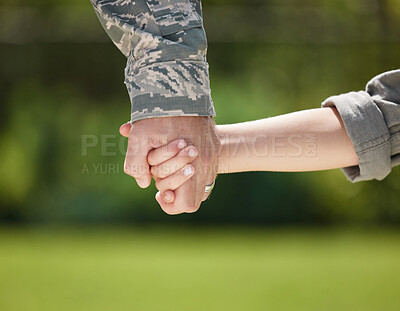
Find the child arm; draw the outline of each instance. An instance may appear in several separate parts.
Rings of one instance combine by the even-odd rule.
[[[221,143],[221,148],[219,156],[218,173],[229,173],[249,171],[280,171],[291,172],[325,170],[350,166],[358,164],[358,158],[339,115],[335,108],[319,108],[296,112],[275,117],[248,122],[217,126],[217,130]],[[194,166],[190,164],[197,155],[197,149],[193,146],[188,146],[181,140],[176,140],[165,146],[152,150],[149,154],[148,159],[153,177],[156,181],[156,186],[159,191],[156,196],[157,201],[174,202],[174,191],[194,174]],[[180,141],[182,148],[178,148]]]
[[[284,171],[289,172],[325,170],[350,166],[358,164],[358,158],[340,117],[335,108],[320,108],[295,112],[275,117],[236,124],[216,126],[221,139],[221,149],[218,173],[228,173],[248,171]]]

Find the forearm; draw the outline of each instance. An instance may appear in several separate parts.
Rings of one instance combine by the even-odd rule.
[[[132,103],[131,122],[143,119],[157,117],[192,116],[214,116],[215,113],[210,93],[208,66],[206,59],[207,43],[206,36],[202,21],[202,14],[199,0],[160,0],[156,1],[142,0],[115,1],[91,0],[95,10],[104,28],[114,43],[127,58],[127,64],[125,70],[125,83]]]
[[[248,171],[306,171],[325,170],[350,166],[358,164],[358,158],[338,113],[335,108],[321,108],[296,112],[266,119],[229,125],[221,125],[216,127],[221,139],[221,149],[218,173],[228,173]]]

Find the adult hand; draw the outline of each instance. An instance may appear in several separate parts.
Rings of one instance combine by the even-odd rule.
[[[215,179],[217,170],[219,149],[220,144],[216,132],[214,120],[210,117],[193,117],[179,116],[177,117],[164,117],[144,119],[135,122],[132,127],[129,122],[121,126],[120,131],[121,135],[128,137],[128,146],[125,161],[124,169],[125,173],[135,178],[140,187],[146,188],[150,185],[151,179],[150,167],[147,161],[147,156],[150,150],[165,145],[174,140],[181,138],[185,140],[189,145],[193,145],[197,147],[199,153],[195,161],[192,163],[195,168],[195,172],[191,179],[175,190],[174,202],[170,203],[159,191],[156,195],[156,199],[164,211],[168,214],[191,213],[198,210],[202,201],[206,199],[209,193],[205,193],[205,186],[212,183]],[[164,176],[155,176],[156,182],[163,177]]]

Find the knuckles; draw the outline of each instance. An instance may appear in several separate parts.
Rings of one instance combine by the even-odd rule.
[[[155,181],[155,186],[160,192],[164,192],[164,190],[168,190],[169,189],[164,189],[163,184],[164,186],[164,183],[162,179],[158,179],[158,177]]]
[[[174,207],[168,206],[161,206],[162,209],[166,214],[171,215],[176,215],[186,213],[194,213],[198,211],[200,207],[201,206],[191,205],[187,205],[179,207],[173,206]]]
[[[218,158],[215,151],[218,150],[219,145],[214,132],[214,121],[208,118],[192,117],[168,117],[166,118],[152,118],[140,120],[135,122],[135,126],[129,134],[126,161],[124,168],[125,173],[135,178],[139,177],[142,173],[148,175],[150,170],[148,166],[146,171],[135,163],[135,158],[141,152],[143,148],[150,149],[165,145],[170,141],[179,138],[183,132],[188,143],[199,146],[195,164],[197,178],[203,179],[213,168]],[[185,195],[191,196],[195,195],[197,199],[190,203],[163,203],[159,201],[162,209],[166,214],[171,215],[196,212],[200,207],[201,202],[204,196],[203,189],[195,191],[197,193],[185,193]],[[162,178],[168,176],[177,167],[163,167],[151,167],[150,173],[155,177],[157,189],[161,190],[167,185]],[[180,155],[186,157],[179,162],[192,162],[194,158],[188,158],[187,155]],[[198,133],[203,133],[201,140]],[[206,146],[202,149],[200,146]]]
[[[148,173],[146,167],[146,165],[141,165],[133,164],[126,162],[125,161],[124,168],[124,173],[135,178],[137,178],[143,175],[147,175]]]
[[[124,166],[124,173],[128,175],[133,176],[130,168],[129,164],[125,163]]]

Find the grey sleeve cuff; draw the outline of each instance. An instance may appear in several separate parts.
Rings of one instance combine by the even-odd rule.
[[[215,116],[215,113],[211,97],[209,81],[208,63],[201,61],[188,61],[179,60],[152,64],[138,69],[128,63],[125,73],[125,82],[132,104],[131,123],[143,119],[155,117],[188,116]]]
[[[359,159],[359,165],[348,167],[342,169],[347,178],[353,182],[369,180],[374,179],[381,180],[387,176],[391,171],[391,148],[389,131],[383,115],[381,111],[367,92],[353,92],[331,97],[326,100],[322,103],[322,107],[336,107],[344,123],[347,132],[353,144],[356,153]]]

